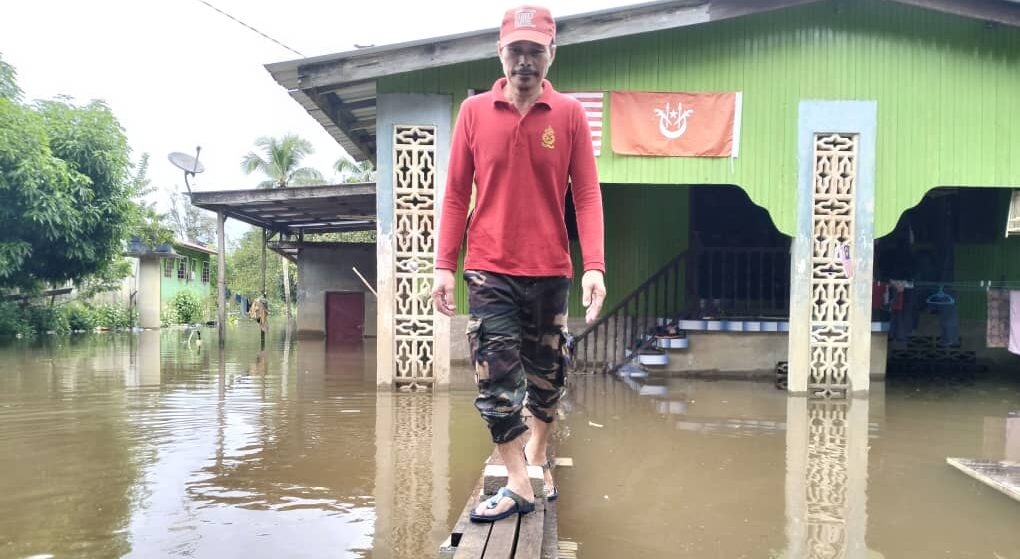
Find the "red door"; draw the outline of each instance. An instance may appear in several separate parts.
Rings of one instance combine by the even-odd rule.
[[[363,292],[326,292],[326,335],[328,343],[340,342],[342,343],[359,342],[363,339],[364,333],[365,301]]]

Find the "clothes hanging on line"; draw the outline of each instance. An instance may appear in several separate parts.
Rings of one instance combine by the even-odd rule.
[[[1010,292],[1006,290],[987,290],[987,323],[986,342],[988,348],[1005,348],[1009,345],[1010,331]]]
[[[878,310],[886,310],[894,312],[899,312],[903,310],[904,302],[904,298],[905,282],[891,281],[893,282],[883,282],[879,281],[874,283],[873,288],[873,309]]]

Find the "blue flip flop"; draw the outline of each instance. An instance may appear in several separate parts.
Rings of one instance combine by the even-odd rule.
[[[553,492],[548,492],[547,488],[545,491],[545,497],[547,501],[556,501],[558,497],[558,484],[556,484],[554,479]],[[553,460],[549,459],[546,463],[540,466],[543,471],[543,478],[545,473],[545,472],[551,470],[553,464]],[[527,459],[525,454],[525,462],[527,466],[533,466]]]
[[[548,492],[546,489],[546,501],[556,501],[558,497],[558,483],[554,483],[552,492]],[[544,463],[541,467],[543,471],[543,476],[546,471],[551,470],[552,464],[552,460],[548,460],[545,465]]]
[[[488,523],[495,522],[516,514],[526,514],[534,511],[535,507],[534,502],[529,502],[514,492],[505,487],[501,487],[495,495],[486,501],[486,509],[493,509],[497,507],[502,498],[509,498],[514,501],[514,506],[501,513],[489,516],[479,515],[472,511],[469,516],[472,522],[481,523]]]

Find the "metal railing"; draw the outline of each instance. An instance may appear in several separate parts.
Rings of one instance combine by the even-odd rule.
[[[683,252],[674,258],[652,275],[596,322],[577,335],[574,340],[574,370],[582,372],[613,372],[643,351],[652,347],[656,338],[651,336],[660,317],[681,315],[688,301],[686,296],[689,259],[688,252]]]
[[[699,301],[694,313],[700,318],[717,317],[770,317],[778,318],[788,316],[790,281],[790,258],[789,249],[785,247],[748,247],[726,248],[703,247],[694,252],[691,278],[693,285],[692,292]]]
[[[614,372],[643,352],[655,351],[656,335],[664,327],[680,325],[680,320],[687,318],[749,317],[774,318],[788,316],[790,261],[788,248],[699,248],[683,252],[668,262],[594,323],[576,336],[573,343],[575,372]]]

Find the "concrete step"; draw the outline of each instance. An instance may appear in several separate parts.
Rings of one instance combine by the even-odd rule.
[[[482,490],[484,495],[494,495],[499,489],[507,484],[508,476],[508,472],[506,466],[502,464],[487,464],[484,469],[483,476],[483,486]],[[541,497],[545,497],[544,490],[544,477],[541,466],[527,466],[529,479],[536,496]]]

